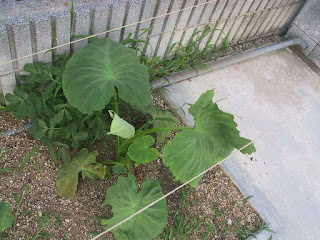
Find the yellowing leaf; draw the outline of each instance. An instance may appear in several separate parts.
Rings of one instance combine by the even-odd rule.
[[[110,131],[108,134],[108,135],[112,134],[113,135],[119,136],[123,138],[130,138],[134,136],[135,134],[135,127],[130,124],[123,119],[118,116],[114,111],[110,110],[109,111],[110,116],[114,119],[113,120],[111,124]]]
[[[105,176],[105,170],[103,165],[99,163],[96,163],[96,157],[98,154],[97,150],[90,153],[88,149],[82,149],[77,156],[73,157],[71,161],[63,164],[58,173],[58,178],[56,184],[59,196],[64,197],[71,199],[75,199],[78,182],[78,175],[81,171],[83,178],[87,177],[91,179],[95,179],[98,178],[103,179]]]

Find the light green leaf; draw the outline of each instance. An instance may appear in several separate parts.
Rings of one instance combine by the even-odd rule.
[[[105,225],[109,228],[123,220],[141,209],[159,198],[163,196],[159,182],[152,179],[149,179],[142,183],[141,190],[138,194],[137,191],[138,185],[135,181],[135,177],[129,173],[127,178],[120,176],[116,185],[111,187],[107,191],[107,197],[103,205],[110,204],[112,207],[113,217],[109,220],[102,219],[100,224]],[[114,229],[112,232],[117,240],[146,240],[153,239],[161,233],[166,225],[167,221],[167,212],[168,214],[165,198],[151,207]]]
[[[88,133],[86,132],[78,132],[75,136],[75,140],[77,141],[84,140],[88,137]]]
[[[140,63],[139,59],[135,54],[135,52],[119,43],[114,42],[109,39],[106,38],[95,41],[82,48],[73,55],[66,65],[63,76],[63,90],[69,103],[73,106],[77,108],[83,113],[90,114],[94,111],[99,111],[105,108],[105,105],[109,103],[114,93],[116,87],[120,98],[131,105],[142,106],[147,106],[151,101],[151,95],[149,87],[149,81],[148,68]]]
[[[61,110],[56,114],[55,115],[53,118],[53,122],[55,125],[60,123],[63,119],[64,115],[64,110]]]
[[[163,163],[168,167],[169,167],[176,179],[185,182],[197,175],[211,166],[219,162],[231,154],[231,153],[235,148],[239,149],[250,142],[250,140],[240,137],[233,115],[224,112],[218,108],[217,104],[212,102],[212,99],[214,94],[213,90],[210,90],[201,95],[197,102],[190,107],[189,112],[194,116],[195,122],[194,128],[182,131],[177,134],[174,139],[168,142],[163,151]],[[242,150],[243,153],[251,153],[255,151],[253,144]],[[200,180],[200,177],[191,183],[192,186],[196,186]]]
[[[163,111],[158,108],[154,106],[151,105],[147,107],[141,107],[135,108],[139,111],[143,113],[149,114],[153,117],[152,123],[154,128],[163,127],[168,127],[175,126],[180,123],[179,122],[179,121],[171,112],[167,111]],[[162,131],[157,133],[157,141],[161,143],[164,142],[166,137],[170,137],[171,135],[171,131]]]
[[[38,120],[38,125],[39,127],[37,131],[35,132],[34,137],[36,139],[40,139],[44,137],[48,129],[48,128],[45,122],[41,120]]]
[[[37,73],[37,71],[35,67],[32,65],[32,64],[28,63],[24,65],[23,70],[29,73]]]
[[[151,162],[155,160],[156,160],[159,155],[159,154],[158,150],[154,148],[150,148],[155,142],[154,138],[152,136],[148,135],[147,136],[143,136],[139,138],[132,143],[128,149],[128,154],[131,159],[136,162],[140,164]]]
[[[113,167],[113,172],[117,174],[123,174],[127,172],[127,169],[123,166],[118,164],[114,166]]]
[[[91,152],[87,149],[82,149],[78,155],[72,158],[71,162],[65,162],[61,167],[58,173],[58,178],[56,184],[59,196],[64,197],[71,199],[75,199],[78,182],[78,175],[81,171],[83,178],[87,177],[93,179],[98,178],[103,179],[105,175],[105,170],[102,164],[96,162],[96,157],[99,153],[96,151]]]
[[[12,209],[11,204],[7,203],[9,202],[1,201],[0,204],[0,232],[5,230],[13,225],[14,219],[14,217],[12,213]]]
[[[110,129],[110,132],[106,134],[110,134],[122,137],[123,138],[130,138],[134,136],[135,134],[135,127],[130,124],[123,119],[118,116],[114,111],[110,110],[109,111],[110,117],[113,118]]]

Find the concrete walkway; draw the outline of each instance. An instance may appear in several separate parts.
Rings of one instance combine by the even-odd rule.
[[[185,103],[194,103],[202,93],[209,89],[215,89],[214,101],[224,99],[218,103],[220,108],[235,115],[241,135],[253,140],[263,133],[273,128],[293,114],[308,105],[310,106],[256,141],[257,152],[251,156],[248,156],[238,153],[222,164],[233,179],[246,196],[253,196],[250,201],[275,232],[272,239],[309,240],[320,239],[320,100],[320,77],[307,66],[298,56],[286,49],[269,54],[190,79],[168,87],[169,91],[162,91],[175,108],[179,108]],[[264,232],[258,235],[258,239],[269,239],[271,232]],[[189,124],[193,124],[193,118],[187,113],[185,118]],[[183,108],[186,113],[188,106],[184,104]]]

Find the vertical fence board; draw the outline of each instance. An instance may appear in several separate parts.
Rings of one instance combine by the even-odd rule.
[[[170,5],[170,1],[166,0],[159,0],[160,2],[157,10],[157,14],[156,15],[161,17],[155,19],[154,22],[152,29],[150,34],[153,36],[160,34],[162,30],[164,22],[166,17],[164,16],[160,16],[167,13]]]
[[[175,29],[177,20],[179,15],[179,12],[169,15],[168,18],[167,23],[164,30],[165,33],[173,31]],[[174,0],[173,3],[172,8],[170,12],[173,12],[181,9],[183,5],[183,0]]]
[[[233,0],[229,0],[228,4],[225,9],[225,10],[221,16],[216,28],[220,30],[216,35],[215,33],[213,40],[212,38],[212,43],[216,45],[219,45],[222,40],[222,38],[226,36],[227,32],[225,30],[225,26],[229,18],[230,18],[233,16],[235,9],[237,5],[237,2],[241,2],[242,1]]]
[[[92,34],[96,34],[107,31],[108,29],[109,12],[110,10],[109,5],[100,5],[102,6],[97,6],[93,9],[94,13],[93,20],[93,29],[91,29]],[[106,36],[107,35],[106,33],[98,36],[98,38],[102,38]]]
[[[164,57],[169,46],[171,37],[172,34],[169,32],[165,33],[163,33],[162,36],[159,48],[158,49],[156,55],[162,58],[163,57]]]
[[[248,14],[249,13],[251,8],[253,4],[253,1],[251,0],[246,0],[244,4],[241,8],[240,12],[236,19],[235,19],[231,28],[229,31],[229,33],[228,38],[230,42],[232,42],[235,36],[239,30],[240,27],[245,18],[244,14]]]
[[[211,26],[214,31],[213,30],[212,34],[209,34],[206,44],[214,43],[214,38],[215,40],[220,33],[218,29],[217,28],[218,23],[219,25],[219,20],[224,13],[228,5],[229,1],[230,0],[225,0],[227,1],[221,1],[217,2],[217,6],[214,13],[213,13],[212,17],[210,21],[212,22]]]
[[[13,43],[16,53],[15,57],[18,58],[26,56],[32,54],[32,44],[31,46],[32,39],[31,41],[30,23],[28,22],[23,22],[20,24],[14,24],[12,27],[13,39]],[[28,63],[33,63],[33,57],[31,56],[16,61],[16,65],[15,67],[19,69],[23,69],[23,66]],[[21,74],[26,74],[26,72],[22,71],[15,74],[18,76]]]
[[[71,17],[70,12],[67,11],[63,12],[59,12],[53,15],[52,18],[54,24],[53,28],[55,28],[56,34],[56,45],[59,46],[66,43],[70,42],[70,34],[71,28],[70,30],[71,22]],[[55,54],[62,55],[70,52],[70,45],[65,45],[67,46],[60,47],[54,50]]]
[[[280,13],[278,17],[274,22],[270,29],[269,28],[269,32],[273,32],[277,29],[278,29],[280,24],[282,21],[287,15],[287,14],[292,8],[295,4],[294,5],[294,0],[288,0],[286,4],[287,5],[283,7],[281,12]]]
[[[90,32],[90,9],[80,9],[74,11],[74,23],[73,36],[75,36],[77,40],[79,38],[76,36],[82,36],[80,35],[88,36]],[[72,51],[74,52],[78,50],[87,44],[89,40],[87,39],[77,42],[72,44]]]
[[[229,39],[230,33],[234,25],[238,15],[240,15],[243,9],[246,5],[246,1],[248,0],[240,0],[236,2],[236,4],[235,8],[230,17],[230,19],[227,19],[226,22],[224,29],[224,35],[229,42]]]
[[[254,27],[256,24],[260,16],[260,14],[265,8],[268,3],[268,0],[262,0],[259,4],[258,8],[257,9],[258,12],[257,12],[252,15],[248,25],[246,29],[242,35],[241,39],[239,40],[241,41],[248,38],[251,34],[252,30],[253,32]]]
[[[279,0],[273,0],[272,2],[272,6],[270,8],[272,9],[267,10],[267,12],[264,20],[259,27],[255,35],[259,35],[262,34],[269,23],[273,15],[275,9],[273,8],[277,7],[277,5],[279,2]]]
[[[140,17],[140,10],[142,6],[142,1],[138,1],[140,2],[135,2],[129,3],[129,7],[127,16],[126,20],[125,25],[132,24],[138,22]],[[124,34],[123,39],[126,39],[129,34],[132,33],[133,38],[134,37],[137,30],[137,24],[134,24],[134,25],[127,27],[124,30]]]
[[[32,36],[33,41],[35,41],[35,45],[34,52],[37,52],[45,50],[52,47],[52,36],[51,17],[49,16],[41,16],[41,18],[37,17],[36,19],[32,19],[34,24],[34,33],[33,31],[34,36]],[[52,53],[53,52],[49,51],[45,53],[41,53],[37,55],[36,56],[36,60],[42,62],[51,62],[52,58]]]
[[[112,5],[112,14],[111,18],[110,29],[114,29],[123,26],[126,10],[126,5],[124,1],[119,1],[119,2]],[[109,33],[109,38],[114,41],[119,42],[120,40],[121,29],[117,30],[116,30]]]
[[[141,19],[141,20],[145,20],[153,17],[155,12],[155,8],[157,3],[157,0],[146,0],[146,4],[145,4],[143,13]],[[150,26],[152,21],[150,20],[146,21],[145,21],[141,23],[140,24],[139,29],[143,29],[151,27]]]
[[[232,41],[237,42],[239,41],[250,23],[251,18],[252,16],[252,12],[253,12],[257,11],[259,7],[262,0],[255,0],[252,5],[251,5],[247,16],[244,17],[243,20],[240,25],[238,31],[233,38]]]
[[[275,31],[279,30],[281,31],[285,25],[285,24],[289,18],[295,11],[299,6],[302,3],[296,3],[294,4],[290,6],[289,5],[289,9],[288,12],[284,16],[279,23],[279,24],[275,30]]]
[[[0,93],[4,96],[8,93],[12,93],[16,85],[15,75],[11,72],[13,72],[13,68],[12,63],[8,64],[2,65],[0,67]],[[5,25],[0,24],[0,61],[1,63],[6,62],[11,60],[10,46],[9,43],[7,30]]]
[[[284,0],[277,4],[277,9],[275,9],[271,11],[272,17],[271,16],[270,20],[266,26],[266,27],[262,33],[263,35],[268,34],[274,23],[278,18],[281,13],[281,12],[284,8],[283,5],[286,4],[287,0]]]

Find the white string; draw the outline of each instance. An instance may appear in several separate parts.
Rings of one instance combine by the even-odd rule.
[[[214,167],[228,159],[236,153],[238,152],[236,151],[218,163],[210,167],[201,173],[197,175],[183,184],[169,192],[163,196],[146,206],[128,217],[121,221],[117,224],[111,227],[93,238],[90,240],[95,240],[107,233],[111,231],[120,225],[126,222],[131,219],[135,216],[141,213],[150,207],[154,205],[160,201],[166,198],[180,189],[196,179],[214,168]],[[271,132],[283,124],[290,119],[294,117],[299,113],[305,110],[318,100],[320,99],[320,97],[315,99],[315,100],[303,107],[298,111],[281,121],[272,128],[259,135],[253,140],[244,146],[237,150],[239,151],[243,150],[243,149],[252,144],[260,138],[265,135]]]

